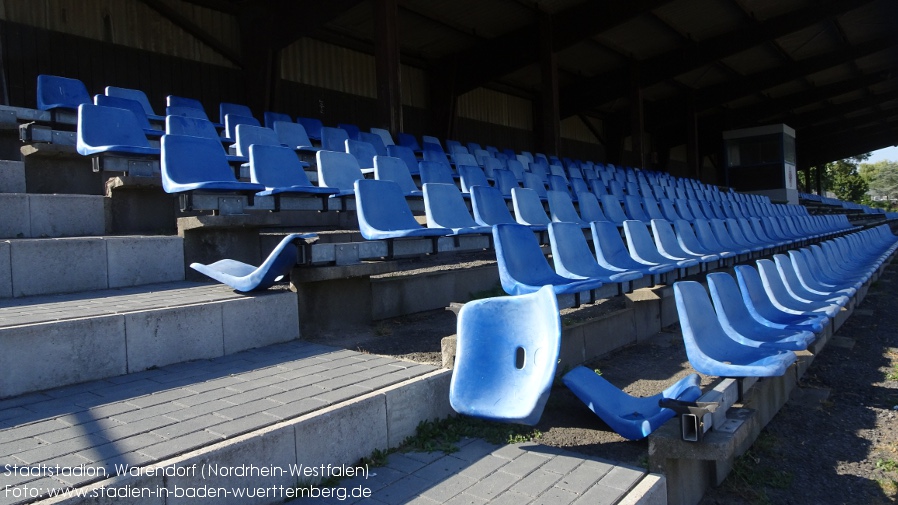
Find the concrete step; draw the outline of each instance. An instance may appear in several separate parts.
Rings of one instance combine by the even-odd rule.
[[[176,494],[221,486],[247,490],[275,486],[269,493],[252,497],[219,496],[214,503],[281,503],[300,481],[320,480],[324,475],[295,476],[299,467],[328,472],[328,465],[354,465],[377,449],[395,447],[414,432],[419,422],[449,416],[448,393],[450,372],[425,365],[294,340],[224,357],[166,366],[143,372],[0,400],[0,460],[23,469],[53,467],[53,471],[18,472],[1,477],[7,493],[0,498],[3,504],[50,503],[49,491],[71,488],[89,495],[64,501],[69,504],[98,503],[89,493],[111,488],[139,490],[144,496],[133,496],[129,503],[174,503]],[[393,481],[395,471],[371,468],[369,486],[380,488]]]
[[[24,193],[26,189],[25,167],[23,161],[0,160],[0,193]]]
[[[184,263],[183,240],[175,236],[107,236],[95,237],[34,239],[16,239],[0,241],[0,298],[33,296],[63,293],[68,293],[184,280]]]
[[[0,301],[0,392],[0,398],[71,384],[141,371],[169,364],[228,355],[248,349],[299,338],[296,294],[286,289],[272,290],[253,296],[240,295],[224,285],[183,282],[140,286],[63,295],[32,297]]]
[[[89,195],[0,193],[0,208],[4,208],[4,218],[0,223],[0,238],[37,238],[91,236],[100,236],[106,234],[106,210],[107,200],[104,196]]]

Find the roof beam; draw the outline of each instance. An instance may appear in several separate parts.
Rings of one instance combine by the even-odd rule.
[[[805,140],[797,139],[797,161],[801,167],[814,166],[870,152],[888,146],[898,145],[898,125],[893,122],[885,127],[857,130],[851,135],[843,135],[835,137],[823,137]]]
[[[524,67],[537,62],[539,24],[531,24],[442,59],[444,65],[463,65],[464,71],[459,74],[455,92],[462,94]],[[553,35],[553,52],[559,52],[583,40],[621,24],[645,12],[670,2],[672,0],[637,0],[628,2],[602,2],[588,1],[552,15]]]
[[[302,37],[307,36],[331,20],[362,2],[362,0],[331,0],[324,2],[313,0],[274,0],[268,4],[268,20],[272,34],[271,39],[275,49],[283,49]],[[259,6],[254,5],[247,6],[246,10],[256,10]]]
[[[815,127],[819,124],[830,124],[830,120],[837,120],[842,117],[853,112],[876,107],[898,99],[898,89],[887,92],[878,94],[872,94],[857,100],[853,100],[836,105],[832,105],[813,111],[793,116],[790,122],[790,126],[797,129],[811,127]]]
[[[859,7],[874,0],[827,0],[806,8],[798,10],[758,23],[745,23],[734,31],[687,45],[681,48],[639,62],[643,86],[650,86],[748,49],[802,29]],[[616,69],[584,80],[563,90],[562,117],[566,117],[588,108],[627,94],[627,82],[614,78],[626,69]]]
[[[181,28],[194,37],[238,66],[242,67],[243,63],[239,52],[228,46],[178,11],[161,0],[140,0],[149,7],[157,12],[177,26]]]
[[[182,0],[186,3],[194,4],[195,5],[228,14],[237,14],[238,10],[233,1],[229,0]]]

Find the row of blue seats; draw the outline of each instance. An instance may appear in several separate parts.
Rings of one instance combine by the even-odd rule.
[[[881,226],[775,256],[772,260],[758,260],[757,267],[738,265],[735,277],[720,271],[707,276],[710,293],[696,281],[675,282],[674,290],[688,358],[694,368],[704,374],[731,377],[766,377],[780,375],[796,360],[795,351],[806,349],[850,298],[898,248],[898,240],[887,227]],[[459,313],[457,355],[450,388],[450,401],[455,411],[482,418],[531,424],[539,421],[551,390],[560,349],[561,327],[555,290],[549,285],[528,294],[469,302]],[[658,404],[665,399],[693,402],[702,395],[698,375],[691,374],[653,397],[632,398],[586,367],[577,367],[563,377],[563,382],[616,432],[629,439],[642,439],[676,414]]]

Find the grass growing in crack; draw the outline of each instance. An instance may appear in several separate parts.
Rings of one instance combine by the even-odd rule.
[[[875,464],[876,468],[881,470],[885,472],[894,472],[898,471],[898,461],[891,459],[878,459]]]
[[[745,497],[750,503],[762,505],[772,503],[767,493],[768,488],[773,489],[787,489],[792,485],[793,475],[789,472],[775,469],[770,467],[770,462],[775,456],[774,449],[778,440],[772,435],[763,431],[750,449],[744,454],[735,460],[732,471],[726,480],[726,484],[732,491]]]
[[[436,421],[424,421],[419,424],[415,435],[405,440],[398,450],[403,452],[414,451],[430,452],[441,451],[448,454],[458,450],[457,444],[463,437],[482,438],[491,443],[496,444],[518,443],[538,439],[541,435],[540,431],[521,425],[492,422],[463,416],[456,416]]]

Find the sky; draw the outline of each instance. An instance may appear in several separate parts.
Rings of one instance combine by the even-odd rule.
[[[871,157],[864,163],[875,163],[883,160],[898,161],[898,147],[893,146],[874,151],[871,153]]]

